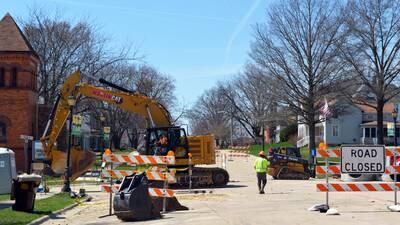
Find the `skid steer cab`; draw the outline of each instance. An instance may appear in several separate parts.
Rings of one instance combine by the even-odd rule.
[[[148,128],[144,139],[145,141],[145,145],[138,148],[141,155],[167,155],[168,151],[173,151],[176,158],[188,158],[189,146],[187,136],[185,131],[183,128],[176,126],[166,127]],[[163,143],[159,142],[164,138]],[[167,151],[159,150],[161,149],[165,149]]]
[[[268,160],[270,161],[270,165],[268,170],[268,174],[272,176],[275,179],[281,179],[302,180],[306,180],[310,178],[311,174],[308,165],[308,161],[301,157],[300,149],[295,147],[280,147],[276,148],[270,148],[269,153]]]

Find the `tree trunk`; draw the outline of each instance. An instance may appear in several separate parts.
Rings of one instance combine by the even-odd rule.
[[[310,166],[312,162],[313,164],[312,150],[316,148],[315,139],[315,122],[308,122],[309,132],[309,160]]]
[[[120,143],[121,137],[120,139],[119,135],[112,135],[112,143],[114,148],[116,149],[120,149]]]
[[[384,140],[383,125],[383,115],[384,101],[382,100],[378,100],[377,103],[377,144],[384,144]]]

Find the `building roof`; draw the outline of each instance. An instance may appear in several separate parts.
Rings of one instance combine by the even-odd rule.
[[[366,105],[356,104],[355,104],[362,112],[367,113],[376,113],[376,109],[372,107]],[[384,105],[383,112],[386,113],[391,113],[394,109],[395,108],[395,104],[393,103],[387,103]]]
[[[32,47],[14,20],[8,12],[1,20],[0,23],[0,52],[30,52],[36,54]]]
[[[377,126],[377,121],[370,121],[372,122],[368,122],[360,124],[360,126],[364,127],[365,126]],[[393,122],[383,121],[384,128],[385,127],[386,127],[388,123],[392,123]],[[396,126],[399,126],[400,124],[400,122],[396,122]]]

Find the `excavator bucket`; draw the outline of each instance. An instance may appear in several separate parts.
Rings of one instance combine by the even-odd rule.
[[[149,185],[148,180],[145,173],[141,173],[137,174],[133,174],[125,177],[122,181],[119,191],[115,194],[114,198],[114,202],[113,206],[115,215],[120,219],[124,221],[131,221],[152,219],[161,217],[163,198],[157,197],[151,197],[148,192]],[[188,208],[181,205],[175,197],[173,198],[167,198],[166,207],[166,211],[188,210]]]
[[[166,198],[166,211],[169,212],[176,211],[180,211],[189,210],[188,207],[184,206],[180,204],[176,197],[172,197],[170,198]],[[158,211],[162,211],[163,209],[163,198],[157,197],[152,197],[152,204],[157,210]]]
[[[82,175],[93,166],[96,160],[96,154],[92,151],[79,149],[81,148],[71,148],[70,162],[71,174],[70,180],[72,181]],[[55,174],[64,174],[67,161],[67,153],[63,151],[53,150],[52,153],[52,157],[51,168]]]

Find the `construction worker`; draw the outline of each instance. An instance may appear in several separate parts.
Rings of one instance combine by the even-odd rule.
[[[254,168],[256,171],[257,177],[257,181],[259,192],[259,194],[265,194],[264,189],[267,182],[267,171],[269,164],[269,162],[266,157],[264,151],[260,151],[259,154],[259,158],[256,159],[254,164]]]
[[[163,155],[163,156],[167,155],[168,151],[168,139],[166,135],[161,135],[159,141],[157,142],[155,151],[154,155]]]

